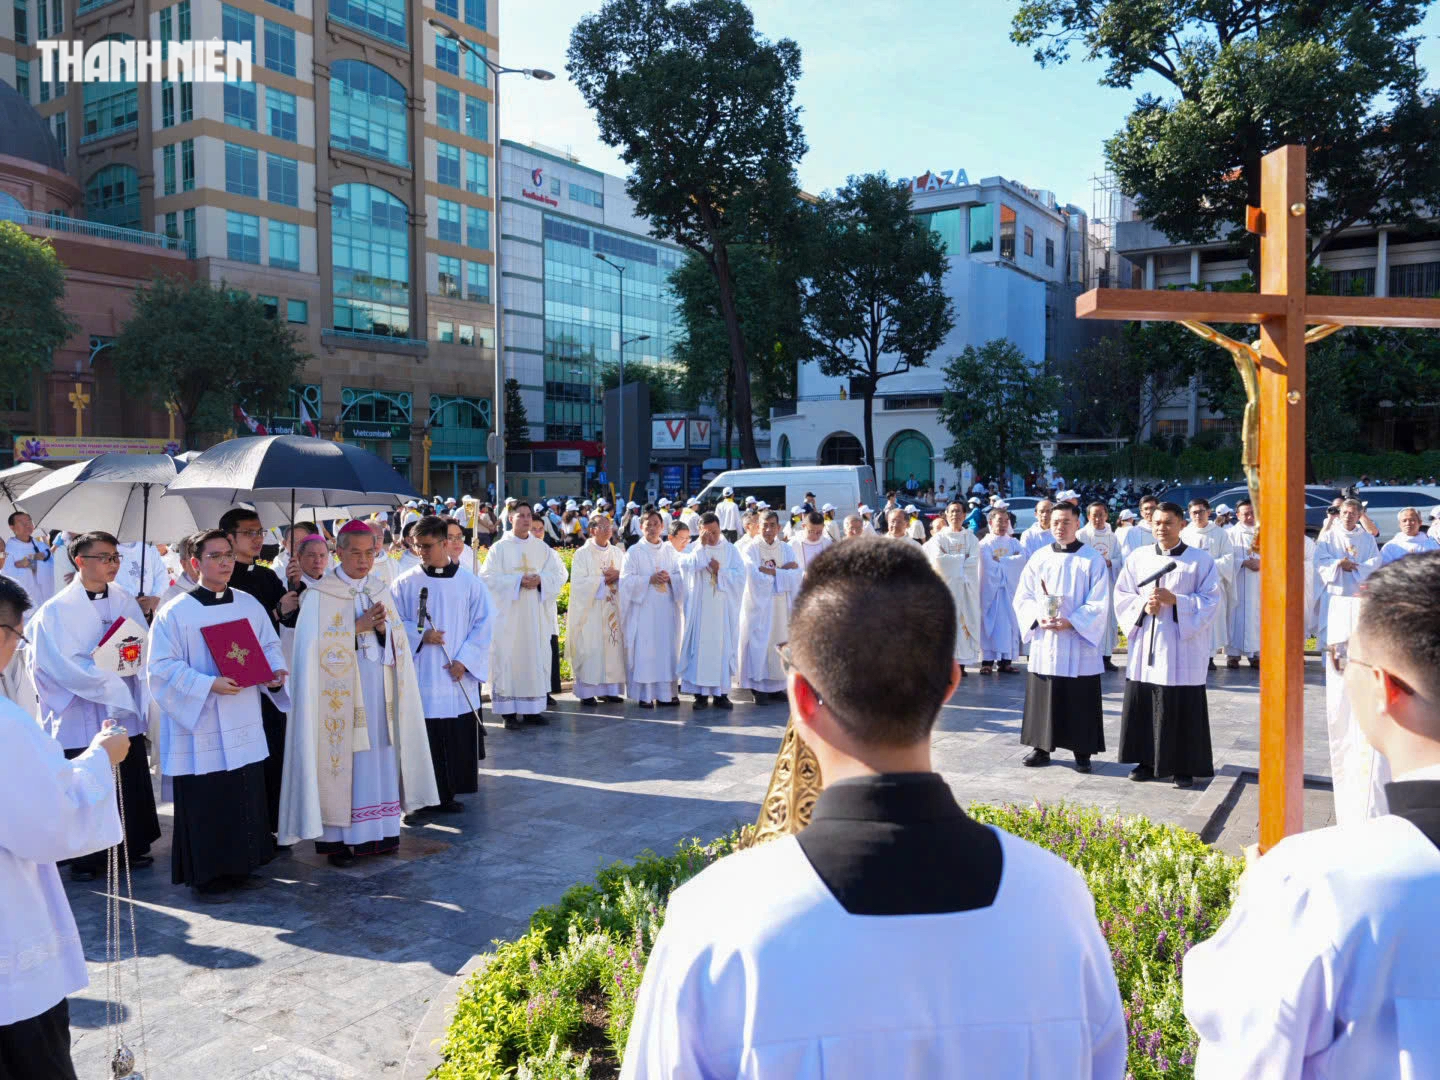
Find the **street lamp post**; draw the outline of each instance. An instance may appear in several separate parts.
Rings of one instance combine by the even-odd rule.
[[[619,273],[619,327],[618,331],[619,353],[617,391],[619,393],[617,422],[619,443],[618,470],[621,495],[617,501],[628,499],[628,493],[624,490],[625,470],[624,401],[623,395],[625,346],[632,343],[649,340],[648,333],[627,340],[624,335],[624,276],[629,264],[621,264],[610,259],[604,253],[596,252],[594,257]]]
[[[495,336],[493,432],[496,436],[497,450],[495,457],[495,500],[498,505],[504,498],[504,409],[505,387],[503,345],[503,306],[501,294],[501,267],[503,242],[500,229],[501,181],[499,169],[501,157],[499,76],[512,73],[542,81],[552,81],[555,76],[551,71],[539,68],[510,68],[496,63],[462,37],[458,31],[438,19],[430,18],[428,22],[437,35],[456,41],[459,47],[479,59],[496,78],[494,87],[493,176],[492,191],[496,209],[495,219],[494,274],[492,301],[496,311]]]

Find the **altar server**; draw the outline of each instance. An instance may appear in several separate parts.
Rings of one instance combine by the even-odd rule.
[[[426,517],[416,527],[415,538],[425,565],[400,577],[392,591],[395,606],[410,638],[439,801],[433,809],[452,814],[464,810],[456,795],[478,792],[478,762],[485,757],[484,734],[481,722],[481,684],[489,680],[488,663],[495,622],[494,604],[484,583],[453,560],[449,534],[460,526],[436,517]]]
[[[952,604],[917,545],[863,537],[837,545],[813,564],[796,601],[784,658],[792,725],[818,761],[826,782],[806,830],[719,860],[674,892],[641,985],[623,1065],[623,1080],[728,1077],[750,1080],[928,1080],[946,1076],[1118,1080],[1125,1073],[1126,1018],[1090,894],[1081,875],[1048,851],[969,818],[932,764],[930,731],[959,679],[953,660],[956,621]],[[964,867],[964,873],[936,873],[935,866]]]
[[[979,543],[979,569],[982,655],[981,674],[989,674],[996,664],[1000,673],[1018,674],[1012,663],[1019,650],[1020,635],[1014,610],[1014,596],[1027,559],[1020,541],[1011,532],[1011,524],[1008,509],[992,509],[988,517],[989,532]]]
[[[684,582],[679,570],[680,553],[664,538],[665,524],[660,511],[650,510],[643,515],[641,540],[627,548],[619,584],[629,695],[643,708],[679,705],[675,695],[682,615],[684,610]]]
[[[294,697],[280,801],[280,843],[315,840],[316,851],[341,868],[352,864],[357,856],[393,852],[398,846],[402,815],[439,803],[419,687],[406,628],[382,579],[372,574],[378,546],[367,524],[354,520],[342,527],[336,539],[340,564],[308,587],[296,625]]]
[[[62,531],[56,534],[50,545],[51,558],[45,565],[49,567],[51,577],[50,596],[54,595],[70,584],[76,576],[76,567],[68,552],[68,543],[78,533]],[[43,565],[39,571],[42,575],[47,572]]]
[[[949,527],[936,533],[924,544],[923,549],[932,566],[945,583],[955,604],[957,615],[957,629],[954,658],[963,679],[966,665],[980,663],[983,629],[980,595],[979,543],[973,533],[963,527],[965,508],[958,502],[952,501],[945,509],[945,518]]]
[[[1440,941],[1433,929],[1440,896],[1440,668],[1440,554],[1425,553],[1400,559],[1368,576],[1343,672],[1357,720],[1367,740],[1390,762],[1395,778],[1385,789],[1390,813],[1352,824],[1292,834],[1251,865],[1240,882],[1239,895],[1219,931],[1187,952],[1184,964],[1184,1012],[1201,1037],[1195,1073],[1198,1080],[1240,1078],[1440,1077]]]
[[[626,672],[622,608],[619,595],[619,584],[625,553],[613,540],[614,522],[608,517],[596,515],[590,519],[589,538],[573,555],[571,570],[571,589],[568,613],[566,649],[574,678],[574,692],[582,705],[593,706],[601,702],[618,703],[624,700]]]
[[[553,695],[561,692],[559,636],[558,591],[548,596],[543,601],[551,631],[549,641],[551,660],[550,668],[551,680],[546,699],[546,708],[554,708],[556,704]],[[532,516],[531,527],[531,538],[547,542],[542,519],[541,509],[537,504],[536,513]]]
[[[0,922],[0,1074],[17,1079],[76,1080],[70,1053],[71,1032],[67,996],[88,987],[87,965],[79,933],[55,865],[58,861],[83,858],[119,843],[122,836],[112,771],[128,754],[128,738],[99,730],[81,753],[68,760],[28,714],[7,699],[0,704],[0,881],[0,899],[5,913]],[[20,628],[29,598],[14,581],[0,579],[0,671],[8,667],[20,642]]]
[[[133,541],[118,545],[121,562],[115,582],[133,597],[148,619],[158,609],[160,596],[166,591],[170,583],[169,573],[164,560],[154,544]]]
[[[1226,531],[1235,554],[1235,567],[1228,594],[1228,619],[1226,652],[1228,669],[1238,668],[1241,656],[1248,658],[1251,667],[1259,667],[1260,635],[1260,557],[1255,551],[1258,529],[1253,503],[1248,497],[1240,499],[1236,507],[1236,523]]]
[[[741,525],[741,512],[734,500],[734,491],[732,487],[726,486],[722,492],[723,498],[717,503],[715,512],[721,523],[721,530],[726,540],[733,544],[739,539]]]
[[[1210,504],[1205,498],[1193,498],[1187,506],[1189,524],[1182,530],[1181,539],[1188,546],[1206,551],[1214,560],[1222,582],[1220,609],[1211,627],[1211,646],[1207,669],[1214,669],[1213,653],[1224,649],[1228,635],[1229,604],[1228,600],[1229,590],[1236,572],[1237,560],[1233,545],[1225,531],[1211,519]]]
[[[1165,502],[1151,518],[1156,544],[1130,555],[1117,583],[1115,607],[1129,642],[1126,686],[1122,709],[1119,762],[1136,764],[1129,777],[1136,782],[1173,775],[1176,788],[1192,787],[1193,777],[1214,775],[1205,685],[1208,668],[1209,627],[1219,613],[1222,587],[1219,572],[1208,552],[1187,546],[1180,538],[1184,519],[1179,505]],[[1147,585],[1140,585],[1173,561],[1175,568]]]
[[[679,660],[680,692],[694,695],[693,709],[702,710],[712,704],[723,711],[734,708],[727,694],[734,678],[739,641],[739,619],[745,591],[746,571],[744,560],[722,535],[718,514],[702,514],[700,538],[679,562],[685,585],[685,620]]]
[[[12,534],[5,541],[5,561],[0,568],[0,573],[14,581],[24,589],[30,601],[30,615],[53,594],[53,579],[50,549],[43,535],[36,535],[30,514],[16,510],[8,516],[7,522]]]
[[[1399,532],[1381,548],[1381,564],[1385,565],[1407,555],[1429,551],[1440,550],[1440,543],[1421,530],[1421,519],[1418,511],[1413,508],[1406,508],[1401,511],[1397,517]]]
[[[1381,565],[1381,557],[1377,544],[1369,532],[1358,523],[1364,511],[1363,505],[1356,498],[1342,501],[1338,521],[1319,538],[1316,549],[1316,569],[1323,586],[1320,602],[1319,619],[1322,648],[1324,628],[1328,620],[1328,604],[1330,596],[1355,596],[1371,573]]]
[[[1105,630],[1097,646],[1101,652],[1104,670],[1116,670],[1111,658],[1117,641],[1113,597],[1113,587],[1124,562],[1119,540],[1108,524],[1108,509],[1105,503],[1097,501],[1086,507],[1087,523],[1078,530],[1077,538],[1098,552],[1105,562],[1112,592],[1112,606],[1106,620]]]
[[[803,516],[803,532],[789,542],[802,571],[834,543],[826,531],[826,523],[822,513],[811,511]]]
[[[39,699],[39,715],[42,725],[60,745],[69,759],[86,752],[108,718],[126,727],[130,739],[129,752],[120,766],[120,784],[125,806],[126,845],[131,867],[149,867],[154,861],[148,850],[160,834],[148,758],[148,697],[141,673],[124,676],[98,666],[92,654],[115,621],[128,617],[143,634],[147,618],[129,593],[113,584],[119,567],[118,542],[109,533],[91,532],[77,535],[67,549],[79,568],[76,579],[44,604],[28,623],[30,671]],[[105,869],[105,851],[71,862],[71,876],[78,881],[92,881]]]
[[[1020,536],[1021,543],[1026,555],[1027,559],[1037,551],[1050,545],[1053,541],[1050,529],[1051,514],[1055,503],[1049,499],[1041,499],[1035,506],[1036,520]]]
[[[1151,521],[1154,511],[1158,504],[1158,498],[1152,495],[1146,495],[1140,499],[1140,516],[1131,530],[1126,533],[1122,541],[1122,552],[1125,559],[1135,551],[1154,543]]]
[[[172,883],[189,885],[203,902],[225,902],[233,889],[257,888],[264,884],[252,871],[273,858],[263,765],[267,752],[259,687],[243,687],[221,674],[202,633],[205,628],[239,620],[248,621],[275,677],[263,692],[285,710],[290,705],[283,654],[269,616],[254,598],[229,586],[234,559],[230,538],[220,529],[196,535],[191,563],[200,585],[160,608],[151,630],[146,671],[147,688],[160,710],[161,771],[173,780],[174,826],[172,845]]]
[[[761,522],[761,536],[747,547],[743,555],[746,565],[746,587],[741,611],[739,685],[752,691],[756,703],[781,700],[784,695],[785,676],[775,646],[789,640],[789,610],[804,574],[792,547],[779,539],[780,519],[775,511],[766,511]]]
[[[506,730],[520,730],[522,717],[533,723],[545,723],[544,710],[551,683],[550,639],[553,627],[548,601],[557,596],[569,578],[565,566],[549,546],[531,536],[531,508],[518,503],[510,516],[511,531],[491,547],[480,573],[495,603],[499,632],[492,637],[490,668],[492,675],[491,693],[494,711],[502,716]]]
[[[1023,639],[1029,644],[1029,664],[1021,742],[1034,748],[1022,761],[1030,767],[1047,765],[1055,747],[1073,751],[1078,772],[1091,772],[1090,756],[1104,750],[1101,681],[1102,661],[1098,647],[1110,609],[1110,579],[1102,556],[1078,540],[1079,510],[1073,503],[1059,503],[1051,514],[1053,544],[1030,557],[1022,573],[1014,604]]]

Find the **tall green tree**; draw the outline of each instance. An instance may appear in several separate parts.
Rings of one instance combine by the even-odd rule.
[[[769,41],[755,31],[752,13],[740,0],[608,0],[599,11],[581,20],[571,34],[567,71],[596,117],[606,145],[619,147],[631,171],[625,189],[657,236],[672,240],[699,256],[713,274],[730,352],[735,414],[744,464],[757,467],[749,366],[736,298],[730,251],[738,244],[763,243],[799,196],[795,168],[806,148],[793,95],[800,72],[800,50],[792,40]]]
[[[159,277],[136,291],[132,313],[114,344],[116,374],[127,388],[151,395],[157,406],[173,401],[191,442],[198,431],[221,432],[233,426],[233,408],[238,403],[252,413],[270,412],[284,406],[310,355],[299,348],[300,337],[279,319],[267,317],[264,304],[249,294],[220,285],[174,277]]]
[[[1228,359],[1228,355],[1195,337],[1178,324],[1166,322],[1129,322],[1067,359],[1060,360],[1053,369],[1062,386],[1061,412],[1065,429],[1075,434],[1136,440],[1160,409],[1186,402],[1192,376],[1197,372],[1203,350],[1212,349]],[[1231,368],[1231,381],[1238,383]]]
[[[65,291],[65,270],[49,240],[28,235],[14,222],[0,220],[0,392],[28,395],[34,375],[49,369],[53,350],[59,348],[79,328],[62,308]]]
[[[507,449],[524,449],[529,443],[529,421],[518,379],[508,377],[505,381],[504,430]]]
[[[873,401],[881,380],[924,365],[954,326],[953,305],[940,284],[948,262],[943,241],[912,213],[910,191],[881,172],[850,178],[844,187],[822,198],[817,211],[818,225],[802,307],[805,324],[822,373],[832,377],[849,377],[862,395],[865,457],[879,478],[884,472],[874,453]]]
[[[1012,40],[1033,48],[1042,67],[1067,61],[1074,50],[1105,65],[1101,85],[1130,90],[1140,76],[1155,76],[1173,88],[1171,95],[1141,94],[1122,129],[1106,143],[1106,156],[1125,190],[1139,197],[1147,217],[1175,241],[1194,243],[1222,236],[1257,253],[1256,240],[1243,232],[1246,205],[1259,206],[1261,156],[1288,142],[1307,145],[1309,180],[1306,219],[1313,260],[1346,229],[1360,222],[1381,220],[1414,228],[1440,199],[1440,102],[1426,90],[1426,73],[1415,61],[1419,24],[1432,0],[1022,0],[1012,22]]]
[[[625,381],[627,385],[643,381],[648,387],[651,413],[664,413],[682,411],[686,405],[686,396],[683,389],[683,376],[680,370],[672,365],[636,361],[625,365]],[[619,387],[619,363],[607,363],[602,366],[600,374],[602,388],[607,391]]]
[[[1056,411],[1060,401],[1060,381],[1029,361],[1013,342],[999,337],[978,348],[969,346],[945,366],[945,393],[938,417],[952,438],[945,452],[946,461],[958,467],[969,461],[982,477],[998,477],[1009,468],[1023,473],[1039,469],[1042,457],[1038,441],[1054,431]]]

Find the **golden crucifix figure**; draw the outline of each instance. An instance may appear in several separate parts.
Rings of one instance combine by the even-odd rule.
[[[91,396],[84,392],[84,385],[79,382],[75,382],[73,391],[67,396],[75,411],[75,434],[77,438],[83,436],[83,416],[84,410],[91,400]]]

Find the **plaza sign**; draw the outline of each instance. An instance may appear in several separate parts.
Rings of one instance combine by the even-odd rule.
[[[920,193],[934,191],[956,186],[966,186],[970,184],[966,170],[962,168],[957,170],[934,171],[932,170],[914,178],[899,178],[898,183],[903,186],[908,186],[913,193]]]
[[[374,440],[408,440],[410,435],[409,425],[405,423],[390,424],[362,421],[346,421],[344,425],[344,435],[345,439]]]

